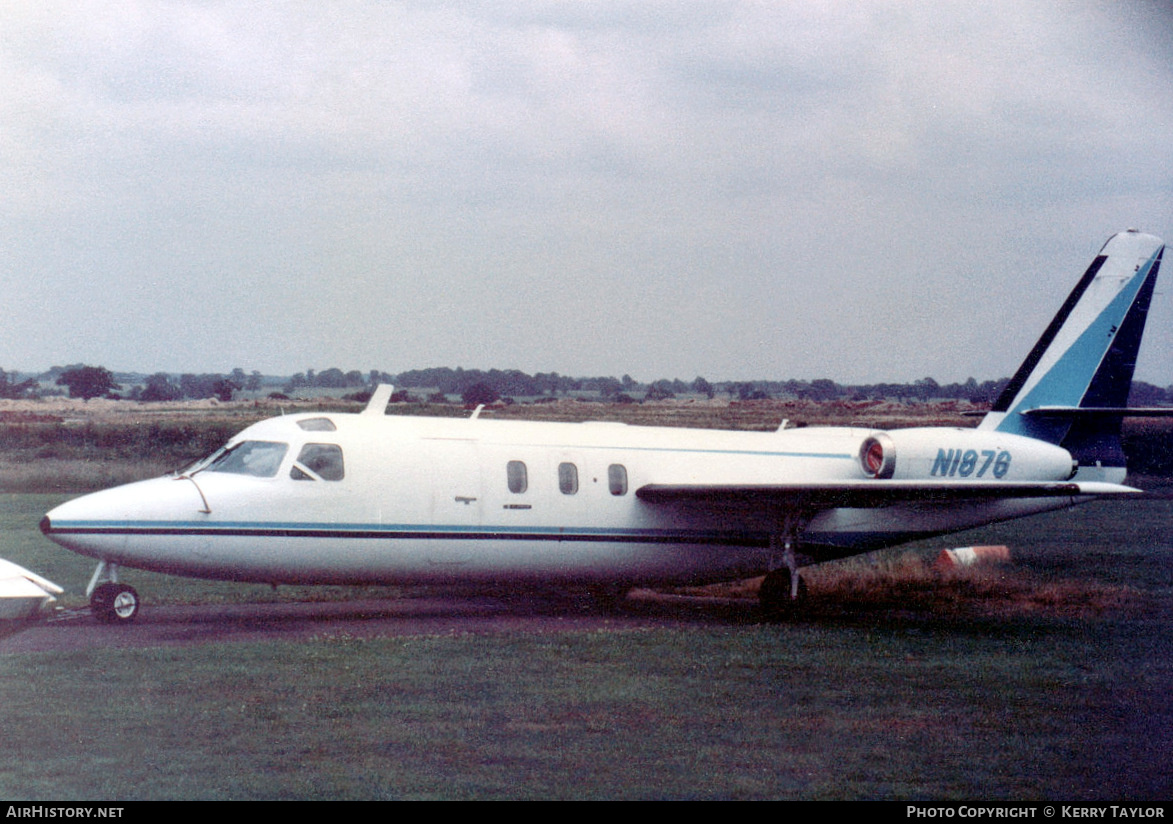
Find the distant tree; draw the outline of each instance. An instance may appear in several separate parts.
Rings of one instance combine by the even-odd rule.
[[[622,392],[622,382],[612,377],[605,377],[596,379],[597,388],[601,397],[608,398],[613,398]]]
[[[673,383],[665,378],[652,383],[645,397],[645,400],[662,400],[675,398],[676,396],[673,390]]]
[[[143,389],[139,397],[140,400],[153,402],[158,401],[171,401],[180,399],[183,395],[180,387],[173,383],[167,373],[156,373],[147,378]]]
[[[15,382],[15,372],[11,375],[4,370],[0,368],[0,398],[11,399],[21,398],[34,391],[38,384],[37,380],[31,379],[27,379],[19,383]]]
[[[730,384],[730,391],[736,394],[739,400],[743,401],[768,399],[769,395],[754,382],[738,382]]]
[[[68,387],[70,397],[79,397],[87,401],[92,398],[104,396],[122,387],[114,381],[112,372],[102,367],[82,366],[65,371],[57,379],[56,384]]]
[[[384,371],[374,369],[370,369],[366,381],[368,386],[372,389],[381,384],[389,384],[394,385],[398,383],[396,377]]]
[[[703,394],[710,399],[714,397],[714,390],[711,384],[705,378],[698,376],[693,380],[691,387],[692,391],[698,394]]]
[[[820,401],[826,401],[833,400],[839,397],[841,393],[839,386],[835,382],[828,379],[816,379],[811,382],[807,391],[807,395],[811,400]]]
[[[925,377],[914,382],[914,393],[916,397],[922,400],[927,401],[939,396],[940,392],[940,387],[937,381],[931,377]]]
[[[231,401],[235,392],[241,390],[241,385],[229,378],[222,378],[213,383],[213,393],[216,398],[223,402],[227,402]]]
[[[500,397],[499,393],[492,387],[485,383],[476,383],[469,386],[462,394],[462,401],[467,405],[471,405],[490,404],[496,402]]]
[[[240,389],[241,385],[230,378],[216,374],[193,374],[187,373],[180,376],[180,388],[184,397],[194,399],[202,399],[214,397],[226,402],[231,400],[235,391]]]
[[[292,376],[284,388],[284,392],[292,394],[302,387],[308,386],[305,373],[298,373]]]
[[[353,384],[348,383],[347,375],[337,368],[329,368],[319,373],[313,381],[312,385],[317,387],[326,388],[345,388]],[[362,384],[361,375],[359,375],[357,381],[353,385],[357,386]]]

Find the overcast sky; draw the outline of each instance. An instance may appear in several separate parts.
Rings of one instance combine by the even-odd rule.
[[[1173,239],[1173,15],[1167,2],[585,2],[65,2],[0,1],[0,277],[7,309],[0,330],[0,368],[23,371],[82,361],[114,370],[289,373],[330,367],[395,371],[441,365],[658,379],[830,378],[839,382],[990,379],[1011,374],[1105,240],[1128,226]],[[1173,384],[1173,270],[1154,302],[1137,378]]]

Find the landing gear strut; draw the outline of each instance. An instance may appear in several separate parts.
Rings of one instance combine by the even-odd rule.
[[[759,592],[759,607],[764,617],[771,620],[795,614],[806,599],[808,592],[806,583],[796,572],[792,573],[789,569],[783,568],[770,571],[763,580]],[[791,592],[795,581],[797,581],[797,593],[792,596]]]
[[[799,575],[797,557],[798,534],[804,530],[810,518],[799,510],[782,513],[779,519],[779,530],[770,536],[770,570],[764,578],[759,591],[759,604],[762,615],[767,620],[777,620],[794,614],[807,595],[807,586]]]
[[[90,599],[91,612],[95,619],[103,623],[129,623],[137,617],[140,605],[139,596],[133,587],[117,582],[117,564],[101,560],[87,588]]]

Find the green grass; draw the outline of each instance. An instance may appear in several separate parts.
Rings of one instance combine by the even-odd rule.
[[[925,543],[911,550],[929,558],[944,546],[1007,542],[1017,559],[991,587],[972,593],[976,606],[997,602],[997,581],[1126,589],[1136,596],[1122,605],[1075,611],[1048,608],[948,610],[901,594],[773,626],[699,617],[676,629],[638,621],[621,629],[592,632],[458,634],[361,640],[325,631],[309,643],[221,643],[193,647],[0,654],[0,726],[7,738],[0,766],[0,796],[10,799],[263,798],[845,798],[1165,801],[1172,791],[1173,590],[1168,565],[1173,506],[1166,502],[1101,503]],[[63,496],[11,494],[0,499],[0,555],[26,565],[76,592],[84,586],[93,564],[54,546],[35,530],[40,515]],[[273,597],[267,588],[190,581],[127,571],[148,604]],[[905,564],[899,551],[849,563],[882,583],[888,573],[868,570]]]
[[[1090,637],[1078,627],[1016,628],[849,627],[797,625],[534,635],[450,636],[363,641],[326,637],[303,644],[253,644],[10,656],[0,676],[8,756],[0,772],[0,793],[7,798],[888,798],[1062,800],[1159,798],[1170,788],[1166,749],[1158,737],[1169,674],[1152,645],[1119,655],[1125,639],[1116,627]],[[1132,656],[1154,660],[1146,669],[1130,665]]]

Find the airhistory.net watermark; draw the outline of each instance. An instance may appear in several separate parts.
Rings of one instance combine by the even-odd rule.
[[[59,818],[121,818],[124,807],[91,807],[69,806],[47,806],[39,805],[21,806],[9,805],[6,811],[6,817]]]

